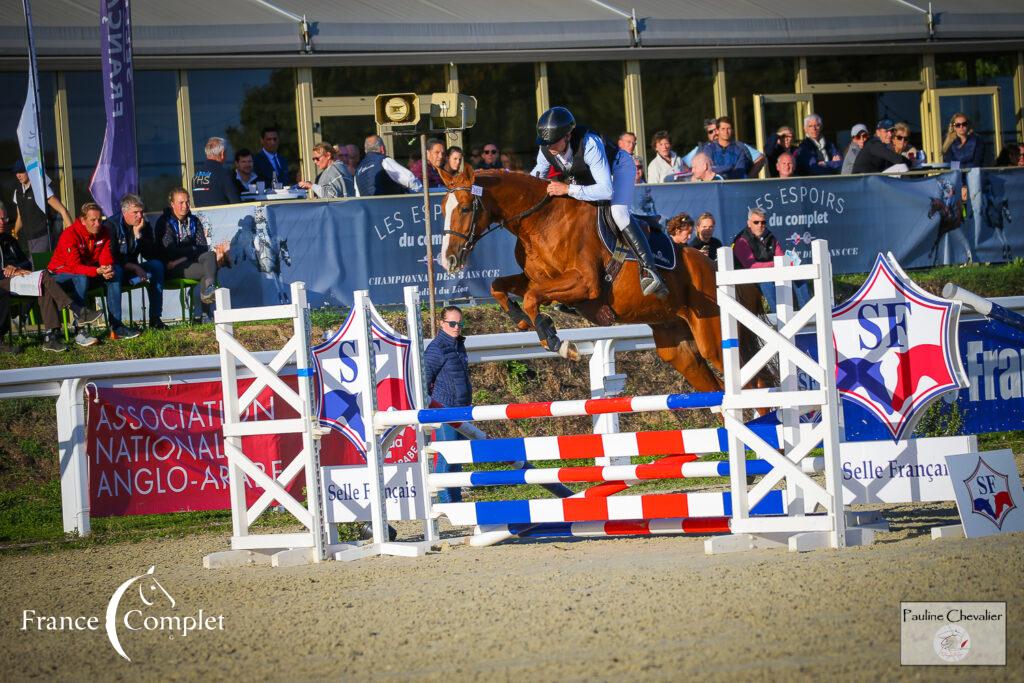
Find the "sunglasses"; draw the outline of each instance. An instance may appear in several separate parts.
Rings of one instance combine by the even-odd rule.
[[[750,224],[757,225],[765,225],[767,221],[762,220],[758,221],[759,220],[754,220],[750,222],[752,223]]]
[[[710,136],[716,133],[717,129],[713,128],[706,130],[706,134]]]
[[[969,122],[965,121],[960,121],[962,122],[956,122],[952,125],[957,128],[963,127],[967,127]]]
[[[484,149],[483,154],[489,154],[487,155],[493,154],[497,154],[498,152],[498,150],[485,150]]]
[[[895,140],[904,141],[908,140],[910,136],[895,135],[894,138]]]
[[[463,328],[465,324],[461,321],[456,322],[452,321],[443,321],[444,324],[452,328]]]

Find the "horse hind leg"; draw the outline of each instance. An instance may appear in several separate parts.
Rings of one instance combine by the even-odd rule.
[[[674,368],[697,392],[713,392],[722,391],[723,385],[699,351],[689,327],[684,324],[652,327],[653,335],[659,357]]]

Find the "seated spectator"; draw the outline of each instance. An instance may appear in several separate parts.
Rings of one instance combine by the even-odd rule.
[[[13,195],[12,202],[16,213],[13,234],[25,251],[31,253],[52,251],[59,237],[60,231],[53,225],[52,214],[56,213],[62,219],[62,227],[66,229],[73,222],[70,214],[53,192],[50,179],[46,177],[46,210],[41,210],[35,200],[33,187],[23,162],[20,158],[12,168],[18,184]]]
[[[822,132],[822,118],[816,114],[811,114],[804,118],[804,127],[805,137],[797,148],[795,156],[796,166],[796,174],[800,176],[834,175],[839,173],[842,163],[842,158],[837,147],[826,139]]]
[[[278,127],[271,126],[261,129],[261,148],[254,157],[254,169],[259,179],[263,181],[266,188],[274,188],[278,185],[286,185],[291,181],[287,160],[279,154],[280,135]]]
[[[1005,144],[996,160],[995,165],[999,167],[1014,167],[1020,165],[1024,165],[1022,162],[1022,145],[1015,143]]]
[[[422,183],[413,173],[399,164],[386,154],[386,147],[382,138],[376,135],[367,136],[364,145],[365,156],[357,169],[355,184],[358,196],[364,197],[402,194],[422,191]]]
[[[711,161],[707,154],[702,152],[695,155],[692,160],[692,172],[690,178],[690,182],[703,182],[721,180],[724,178],[712,170]]]
[[[226,170],[223,165],[226,155],[224,138],[210,137],[205,146],[206,160],[198,166],[192,181],[192,189],[193,201],[197,207],[203,207],[236,203],[240,203],[241,199],[233,175]]]
[[[445,153],[445,145],[442,140],[435,138],[431,138],[426,143],[428,188],[443,188],[444,184],[435,168],[443,164]],[[423,164],[422,160],[418,160],[410,164],[410,170],[415,177],[423,181]]]
[[[97,311],[90,311],[75,303],[46,269],[40,272],[38,304],[46,333],[42,347],[45,351],[58,352],[68,351],[62,340],[60,310],[70,309],[80,324],[90,324],[100,319],[102,315]],[[6,331],[10,325],[9,300],[13,277],[32,275],[32,261],[23,251],[10,229],[11,223],[5,207],[0,202],[0,330]],[[0,353],[21,353],[21,347],[0,343]]]
[[[698,217],[696,225],[696,236],[690,241],[689,246],[700,251],[717,264],[717,259],[718,249],[722,247],[722,242],[713,236],[715,225],[715,220],[713,214],[705,212]]]
[[[448,148],[445,160],[445,171],[451,174],[458,174],[462,169],[464,153],[461,147],[457,146],[452,146]]]
[[[970,119],[964,113],[958,112],[950,118],[947,132],[942,148],[944,163],[959,162],[961,168],[978,167],[982,166],[985,154],[985,148],[984,143],[974,131]]]
[[[155,229],[159,258],[164,263],[166,280],[185,278],[199,281],[200,298],[206,312],[210,311],[209,307],[214,301],[218,266],[224,259],[227,252],[227,244],[219,244],[211,252],[203,226],[191,211],[187,192],[182,188],[175,188],[168,195],[169,205],[157,221]]]
[[[778,173],[776,169],[776,163],[779,156],[784,153],[792,153],[794,150],[794,138],[793,129],[788,126],[780,126],[777,131],[768,138],[764,153],[766,161],[766,166],[769,177],[778,177]]]
[[[110,283],[117,283],[118,287],[110,286],[107,290],[108,325],[113,335],[124,338],[138,335],[137,331],[123,326],[121,316],[121,286],[134,282],[145,282],[150,303],[149,324],[152,329],[167,329],[162,320],[164,265],[159,259],[159,251],[154,232],[144,215],[144,203],[138,195],[126,194],[120,203],[120,215],[107,220],[104,224],[111,236],[111,247],[114,263],[114,276]]]
[[[717,136],[716,140],[705,145],[702,150],[710,158],[713,172],[726,179],[739,179],[746,178],[754,163],[749,151],[744,143],[732,140],[733,130],[732,120],[728,117],[718,117],[716,126]]]
[[[690,240],[693,234],[694,224],[692,219],[689,214],[682,212],[671,218],[666,225],[666,231],[674,243],[681,245],[686,245]]]
[[[795,161],[793,155],[788,152],[782,153],[784,154],[779,155],[776,161],[776,177],[783,179],[789,178],[794,176],[795,168]]]
[[[522,167],[519,161],[518,157],[504,152],[500,153],[500,162],[503,169],[511,171],[522,171]]]
[[[635,173],[634,184],[645,183],[643,160],[638,157],[634,156],[632,157],[635,168]]]
[[[487,143],[483,146],[482,155],[479,165],[474,167],[476,170],[499,169],[502,167],[500,161],[500,148],[494,143]]]
[[[841,175],[848,175],[852,173],[856,157],[860,152],[869,136],[869,133],[866,125],[858,123],[851,128],[851,142],[844,155],[841,170]]]
[[[322,142],[313,147],[311,157],[318,171],[316,182],[303,181],[297,182],[298,187],[306,190],[315,198],[328,198],[351,197],[355,196],[354,185],[354,180],[348,173],[348,169],[344,164],[335,161],[333,147],[328,143]]]
[[[870,173],[901,173],[907,171],[906,158],[892,151],[889,146],[891,142],[895,125],[891,119],[886,118],[879,121],[876,126],[875,135],[867,140],[858,154],[853,166],[853,174]]]
[[[120,281],[116,279],[110,232],[102,222],[102,210],[99,205],[90,202],[82,205],[78,219],[62,232],[48,267],[58,284],[70,283],[72,289],[69,293],[75,305],[84,309],[86,295],[90,287],[103,286],[107,291],[107,299],[114,295],[120,297]],[[98,340],[78,330],[74,341],[81,346],[93,346]],[[129,331],[125,330],[126,336],[136,336]],[[111,323],[111,331],[116,333],[116,327]]]
[[[758,207],[748,209],[747,225],[733,240],[733,252],[737,268],[773,268],[775,256],[785,256],[781,245],[768,228],[766,212]],[[801,307],[811,298],[807,281],[794,282],[794,296],[797,308]],[[776,287],[774,282],[758,284],[768,304],[768,312],[774,312],[776,307]]]
[[[902,156],[906,159],[906,163],[909,169],[919,165],[919,160],[918,151],[911,145],[910,140],[911,132],[909,126],[906,122],[899,122],[894,125],[891,149]]]
[[[469,160],[470,165],[475,169],[476,169],[481,165],[482,161],[481,147],[472,147]]]
[[[361,153],[357,145],[349,143],[343,146],[346,152],[344,159],[338,158],[344,162],[349,171],[351,176],[354,178],[358,167],[362,159]]]
[[[246,148],[241,148],[235,154],[234,159],[235,173],[234,178],[235,184],[239,194],[251,192],[256,192],[258,189],[257,183],[259,180],[253,169],[254,160],[252,152]]]
[[[674,180],[676,174],[682,173],[687,170],[681,158],[673,151],[671,138],[667,131],[662,130],[654,133],[651,143],[651,148],[656,153],[648,165],[647,172],[648,183],[662,183]]]

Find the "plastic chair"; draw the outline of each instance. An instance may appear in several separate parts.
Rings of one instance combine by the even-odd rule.
[[[194,296],[194,287],[200,284],[198,280],[183,277],[181,278],[173,278],[165,280],[164,285],[164,290],[175,289],[179,289],[179,299],[182,315],[182,322],[191,324],[193,320]]]

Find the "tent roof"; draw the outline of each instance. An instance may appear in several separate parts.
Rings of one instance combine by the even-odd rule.
[[[505,52],[656,48],[743,48],[876,43],[940,44],[944,41],[1022,40],[1024,33],[1024,0],[934,0],[934,34],[930,42],[927,16],[898,0],[861,0],[856,3],[832,0],[563,0],[554,3],[549,0],[310,0],[267,0],[275,6],[309,21],[313,54],[410,53]],[[261,0],[132,0],[135,56],[170,56],[299,54],[304,46],[299,22],[271,9]],[[98,52],[98,0],[37,0],[32,7],[38,52],[41,57],[95,57]],[[0,0],[0,56],[16,57],[25,55],[25,31],[20,1]],[[637,17],[638,42],[634,39],[629,14]]]

